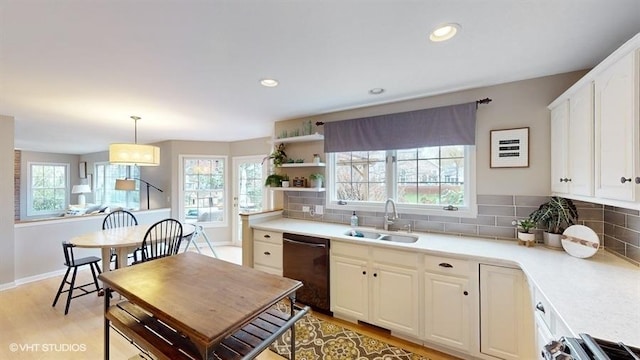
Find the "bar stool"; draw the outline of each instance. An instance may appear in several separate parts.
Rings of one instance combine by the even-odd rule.
[[[101,290],[98,283],[97,274],[101,274],[101,270],[98,264],[101,260],[100,258],[93,256],[75,259],[73,251],[74,244],[66,242],[62,242],[65,260],[65,266],[67,266],[67,270],[61,283],[52,305],[54,308],[62,292],[63,293],[68,293],[66,302],[65,315],[67,315],[69,308],[71,299],[86,295]],[[82,285],[76,285],[75,282],[78,268],[86,265],[90,266],[93,278],[93,281]],[[85,286],[95,285],[96,290],[86,290]],[[77,290],[75,289],[81,290],[83,293],[73,296],[73,290]],[[70,281],[67,280],[72,268],[73,272]],[[63,290],[65,284],[69,285],[68,290]]]

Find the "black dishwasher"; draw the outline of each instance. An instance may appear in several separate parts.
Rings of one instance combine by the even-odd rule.
[[[329,239],[320,238],[302,235],[287,233],[283,233],[283,276],[289,278],[301,281],[304,285],[296,293],[297,301],[310,306],[315,310],[328,314],[330,314],[329,270]]]

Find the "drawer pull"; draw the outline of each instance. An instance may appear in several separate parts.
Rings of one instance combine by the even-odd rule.
[[[543,304],[540,302],[539,301],[536,305],[536,309],[542,312],[543,313],[545,313],[545,310]]]
[[[440,267],[449,268],[453,268],[453,265],[452,265],[448,263],[440,263],[439,265]]]
[[[271,236],[267,234],[266,235],[265,233],[264,238],[270,238]]]
[[[265,250],[264,255],[268,255],[267,256],[272,254],[268,251],[266,251]]]

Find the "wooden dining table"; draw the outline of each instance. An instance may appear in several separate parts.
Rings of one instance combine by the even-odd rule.
[[[153,224],[143,224],[134,226],[121,227],[99,230],[87,233],[72,238],[68,241],[79,248],[101,248],[102,266],[103,271],[110,271],[110,265],[111,249],[113,249],[117,255],[117,268],[122,268],[127,266],[128,255],[141,246],[147,231]],[[189,236],[194,231],[194,227],[183,224],[183,237]]]
[[[94,231],[71,238],[69,242],[80,248],[101,248],[102,266],[103,271],[110,271],[110,265],[111,249],[114,249],[117,255],[117,267],[122,268],[127,266],[127,262],[128,254],[132,252],[141,245],[147,231],[151,225],[136,225],[138,226],[120,227]]]
[[[114,328],[142,350],[151,352],[155,358],[168,360],[187,359],[252,359],[280,336],[308,311],[308,306],[294,313],[295,292],[303,285],[300,281],[266,273],[193,252],[186,252],[103,273],[99,276],[105,287],[105,359],[109,359],[109,340],[110,326]],[[275,304],[288,297],[291,302],[290,315],[274,308]],[[109,293],[116,291],[128,300],[111,305]],[[292,354],[295,354],[295,334],[291,335]]]

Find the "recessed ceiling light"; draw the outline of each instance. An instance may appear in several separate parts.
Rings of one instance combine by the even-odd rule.
[[[261,81],[260,79],[260,84],[266,87],[274,87],[278,86],[279,82],[277,80],[273,79],[262,79]]]
[[[385,90],[382,88],[374,88],[370,90],[369,89],[369,93],[373,95],[377,95],[382,94]]]
[[[440,42],[448,40],[454,37],[461,28],[460,24],[452,23],[442,25],[433,30],[430,35],[429,39],[434,42]]]

